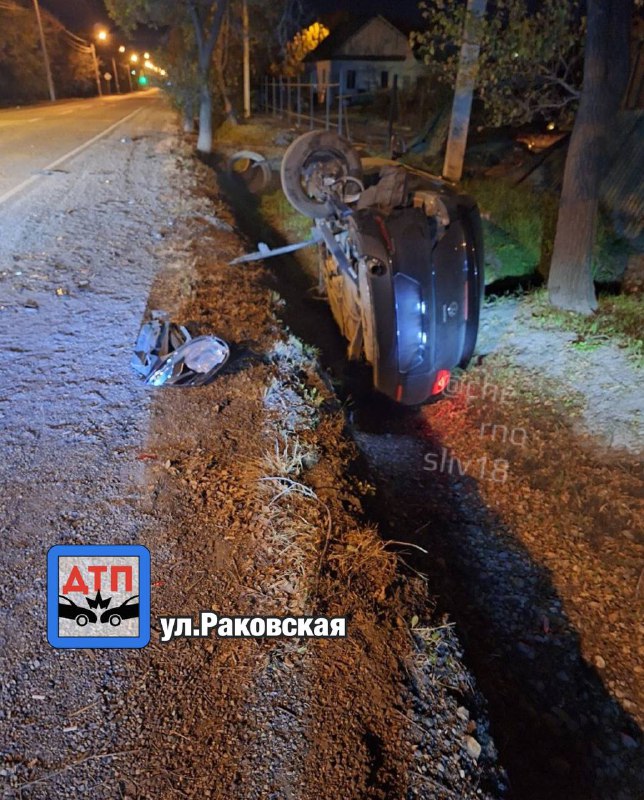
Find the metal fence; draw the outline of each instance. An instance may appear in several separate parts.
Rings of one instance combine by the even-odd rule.
[[[334,126],[339,134],[351,140],[351,135],[348,116],[348,104],[349,96],[341,93],[341,83],[309,83],[294,79],[286,78],[266,77],[261,88],[260,106],[265,113],[277,117],[284,118],[300,127],[307,123],[310,131],[319,126],[327,130]]]

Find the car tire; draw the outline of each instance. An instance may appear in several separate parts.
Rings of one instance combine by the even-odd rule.
[[[282,160],[280,173],[283,192],[293,207],[305,216],[316,219],[324,218],[333,210],[327,201],[317,200],[309,196],[302,185],[302,172],[308,162],[316,153],[331,155],[342,161],[346,177],[362,180],[362,166],[359,154],[347,141],[332,131],[311,131],[295,139],[287,149]]]
[[[467,228],[469,232],[468,259],[471,265],[470,272],[468,276],[468,307],[470,311],[469,319],[466,324],[465,339],[461,360],[458,365],[460,369],[465,369],[473,356],[477,342],[481,311],[485,290],[483,240],[481,230],[480,214],[477,208],[467,211]]]

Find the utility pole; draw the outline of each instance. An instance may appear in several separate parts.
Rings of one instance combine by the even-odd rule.
[[[38,26],[41,45],[45,64],[46,74],[50,98],[52,102],[56,100],[55,90],[53,82],[49,57],[47,49],[38,0],[33,0],[34,8]]]
[[[486,0],[468,0],[457,76],[447,145],[443,169],[443,177],[454,182],[459,181],[462,175],[469,125],[473,94],[478,70],[478,60],[480,48],[481,26],[486,8]]]
[[[99,67],[95,45],[93,42],[90,45],[94,65],[95,75],[97,86],[98,94],[101,98],[103,96],[100,77]]]
[[[116,90],[119,95],[121,93],[117,67],[115,57],[111,57],[115,81]]]
[[[247,119],[251,116],[250,83],[250,53],[249,30],[249,20],[247,0],[242,0],[242,28],[243,50],[243,116]]]

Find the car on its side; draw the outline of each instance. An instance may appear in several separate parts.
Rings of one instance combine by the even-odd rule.
[[[484,291],[482,225],[476,201],[430,173],[390,159],[363,159],[349,143],[332,131],[311,131],[294,140],[285,153],[281,166],[282,189],[293,208],[315,220],[314,239],[321,245],[320,273],[331,310],[348,344],[348,359],[364,360],[372,367],[374,388],[400,404],[417,405],[441,393],[447,386],[453,369],[466,367],[474,352]]]

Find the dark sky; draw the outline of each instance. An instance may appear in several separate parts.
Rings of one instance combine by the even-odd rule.
[[[41,0],[41,4],[50,11],[68,28],[74,32],[90,35],[96,23],[111,27],[111,21],[103,3],[99,0]]]
[[[343,11],[356,15],[381,14],[389,19],[404,22],[410,25],[419,23],[422,19],[418,10],[418,0],[350,0],[350,3],[345,0],[305,0],[305,7],[311,7],[321,14]]]
[[[125,37],[115,25],[108,13],[102,0],[40,0],[42,6],[48,9],[55,16],[70,30],[88,39],[96,34],[101,28],[109,30],[113,38],[112,41],[127,44],[131,41],[134,47],[153,49],[158,37],[158,33],[145,29],[140,29],[130,38]]]
[[[392,20],[411,28],[422,21],[418,9],[418,0],[303,0],[304,8],[314,16],[318,16],[342,12],[352,15],[367,15],[380,13]],[[74,32],[89,38],[99,27],[106,27],[125,42],[126,40],[115,27],[107,12],[102,0],[41,0],[42,5],[52,12],[67,27]],[[142,29],[135,34],[133,41],[136,46],[153,48],[157,36],[155,32]]]

